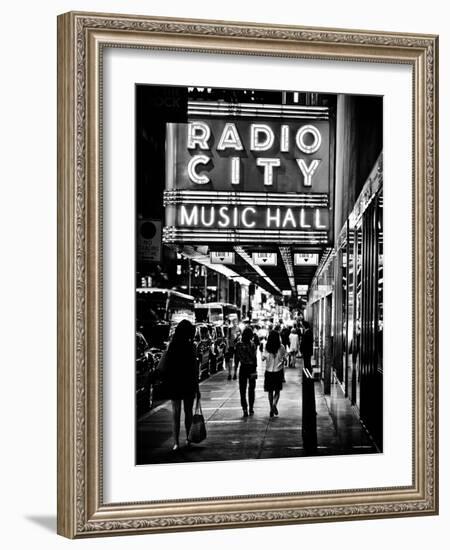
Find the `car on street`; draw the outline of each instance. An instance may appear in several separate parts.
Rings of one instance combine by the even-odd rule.
[[[156,369],[164,352],[167,348],[169,341],[173,334],[175,327],[166,322],[155,322],[155,323],[147,325],[147,331],[141,330],[141,334],[144,336],[147,343],[147,353],[151,358],[154,364],[154,369]],[[152,388],[152,401],[166,399],[166,385],[161,377],[155,376]],[[138,347],[136,346],[136,351]]]
[[[135,373],[136,409],[139,415],[147,412],[152,408],[154,400],[154,393],[153,374],[157,366],[157,361],[148,344],[147,341],[141,332],[137,331],[136,334],[136,369]]]
[[[209,376],[211,372],[211,361],[213,341],[207,324],[203,323],[197,323],[195,327],[194,343],[199,375],[199,380]]]
[[[208,327],[211,337],[212,341],[211,350],[211,372],[216,372],[224,368],[224,356],[226,345],[226,340],[223,328],[223,326],[219,324],[214,325],[209,325]]]

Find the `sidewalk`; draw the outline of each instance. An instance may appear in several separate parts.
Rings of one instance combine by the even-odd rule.
[[[166,401],[139,419],[137,426],[137,464],[163,463],[268,458],[295,457],[308,456],[303,448],[302,433],[301,374],[300,359],[295,368],[285,370],[286,381],[278,404],[279,416],[270,418],[267,394],[263,391],[264,367],[259,363],[254,416],[243,418],[240,400],[238,381],[227,381],[226,373],[221,371],[201,383],[202,407],[207,429],[207,439],[199,445],[194,445],[189,449],[183,446],[176,452],[172,451],[171,420],[171,403]],[[333,385],[332,398],[324,396],[321,382],[315,382],[318,455],[350,454],[376,452],[348,400],[343,397],[341,391]],[[185,441],[183,415],[180,442]],[[330,412],[331,406],[338,416],[333,418]]]

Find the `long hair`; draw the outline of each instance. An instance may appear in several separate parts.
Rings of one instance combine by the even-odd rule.
[[[280,336],[278,332],[274,330],[273,330],[269,333],[266,346],[266,351],[271,354],[276,355],[281,345]]]
[[[242,341],[244,344],[248,344],[252,341],[253,337],[253,331],[250,327],[246,327],[243,331],[242,336]]]
[[[182,319],[178,324],[175,329],[172,339],[169,344],[168,349],[168,353],[172,354],[175,351],[185,348],[190,345],[193,338],[195,334],[195,328],[193,324],[187,319]]]

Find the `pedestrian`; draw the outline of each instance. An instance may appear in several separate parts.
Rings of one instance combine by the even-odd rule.
[[[284,380],[283,371],[286,355],[286,347],[281,343],[280,334],[276,331],[270,331],[266,346],[261,359],[265,362],[264,392],[268,392],[268,397],[270,409],[270,417],[278,416],[278,411],[277,407]]]
[[[243,416],[247,417],[249,413],[253,416],[254,412],[255,388],[257,376],[257,366],[256,347],[253,341],[253,331],[249,326],[243,330],[240,342],[237,343],[235,357],[237,367],[239,364],[239,386]],[[247,384],[248,386],[248,405],[247,402]]]
[[[234,318],[231,324],[232,325],[228,325],[227,330],[226,345],[224,357],[226,366],[228,373],[228,380],[236,380],[237,376],[236,375],[237,370],[234,355],[235,357],[235,348],[239,334],[239,330],[237,324],[237,322]],[[234,375],[233,372],[233,366],[234,368]]]
[[[258,336],[260,344],[259,345],[260,352],[263,352],[264,348],[264,341],[267,335],[267,330],[265,329],[263,325],[259,325],[257,331]]]
[[[281,335],[281,342],[286,349],[289,347],[289,340],[290,332],[291,332],[288,326],[284,326],[281,330],[280,337]]]
[[[257,331],[257,327],[255,325],[252,329],[253,333],[253,341],[257,349],[260,345],[260,339]]]
[[[312,374],[311,363],[311,357],[313,353],[313,334],[310,325],[307,321],[303,321],[304,330],[300,346],[300,351],[303,357],[304,363],[304,367]]]
[[[289,337],[289,367],[295,367],[296,357],[298,353],[299,349],[299,336],[297,330],[294,328],[292,328]]]
[[[158,367],[164,380],[172,406],[172,426],[174,443],[173,450],[179,450],[179,443],[181,408],[183,403],[187,446],[190,445],[188,437],[192,422],[194,401],[195,397],[200,398],[198,365],[197,364],[193,341],[195,330],[194,324],[184,318],[177,326],[166,351]]]

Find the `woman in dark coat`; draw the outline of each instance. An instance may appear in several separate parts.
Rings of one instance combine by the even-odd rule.
[[[163,374],[169,396],[172,402],[172,413],[174,444],[173,450],[178,450],[179,446],[179,442],[181,411],[181,406],[183,401],[184,408],[186,437],[186,442],[189,446],[188,435],[191,427],[193,414],[193,406],[195,397],[200,397],[198,378],[198,370],[193,341],[195,332],[195,328],[190,321],[184,319],[177,326],[164,358]]]
[[[247,418],[249,411],[252,416],[254,412],[255,389],[257,373],[257,368],[256,347],[253,341],[253,330],[247,326],[242,333],[241,341],[237,344],[235,353],[236,367],[239,363],[239,385],[241,401],[241,405],[243,410],[243,416]],[[248,404],[246,399],[247,390],[248,383]]]

